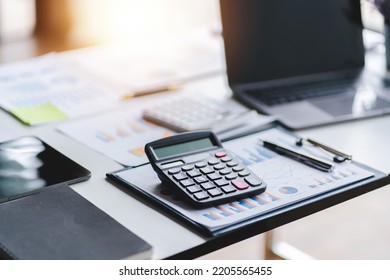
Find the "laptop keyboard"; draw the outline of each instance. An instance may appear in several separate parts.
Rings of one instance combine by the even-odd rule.
[[[260,100],[264,103],[269,106],[273,106],[292,102],[338,94],[345,92],[349,89],[351,89],[356,81],[356,77],[346,78],[341,79],[318,82],[303,83],[301,84],[278,87],[267,88],[257,89],[253,89],[247,90],[248,94]]]

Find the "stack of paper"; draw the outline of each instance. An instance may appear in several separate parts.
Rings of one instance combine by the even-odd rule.
[[[118,99],[118,95],[113,94],[112,90],[108,86],[90,78],[89,77],[63,61],[58,55],[54,53],[25,61],[3,65],[0,69],[0,106],[12,114],[26,124],[33,125],[72,118],[86,115],[114,107]]]
[[[79,67],[96,78],[118,88],[124,95],[136,95],[144,92],[155,91],[212,74],[221,73],[225,68],[223,52],[223,46],[221,37],[211,33],[210,28],[202,28],[180,36],[162,41],[134,44],[109,45],[82,49],[74,51],[63,53],[63,57],[69,62]]]

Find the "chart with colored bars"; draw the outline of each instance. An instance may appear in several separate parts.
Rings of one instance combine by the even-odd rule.
[[[147,162],[147,158],[144,152],[144,147],[145,143],[173,135],[173,131],[157,126],[142,119],[140,114],[131,113],[126,110],[112,113],[64,124],[57,128],[62,132],[82,143],[92,148],[110,158],[126,166],[136,166]]]
[[[50,53],[45,55],[26,60],[13,63],[5,64],[0,67],[0,106],[12,114],[24,123],[30,125],[35,125],[62,120],[66,120],[91,114],[114,108],[118,101],[119,97],[116,89],[90,77],[76,67],[65,62],[58,53]]]
[[[282,139],[292,146],[296,138],[279,129],[275,128],[223,143],[224,147],[232,154],[237,157],[241,164],[245,165],[266,182],[267,188],[264,193],[206,209],[194,209],[183,201],[167,186],[162,185],[156,174],[149,164],[137,168],[126,169],[117,175],[124,181],[130,182],[132,186],[136,186],[146,192],[160,203],[193,222],[212,232],[262,215],[281,208],[349,184],[357,182],[373,176],[371,172],[351,163],[336,164],[335,170],[331,172],[323,172],[277,154],[263,148],[259,139],[280,143]]]
[[[291,148],[296,139],[289,135],[278,129],[272,129],[257,134],[234,140],[224,144],[225,148],[232,154],[238,158],[241,163],[249,168],[264,180],[267,184],[267,189],[265,193],[252,197],[208,209],[201,213],[202,218],[210,221],[237,220],[239,216],[243,217],[266,212],[279,207],[283,205],[287,205],[312,196],[370,177],[374,174],[370,172],[350,163],[338,164],[333,172],[323,172],[307,166],[295,161],[279,155],[263,147],[259,139],[282,143],[280,142],[289,143]]]
[[[109,129],[97,130],[95,131],[95,135],[96,139],[105,143],[112,143],[124,139],[134,138],[135,137],[142,134],[148,134],[153,130],[157,130],[161,129],[157,126],[140,118],[139,119],[129,120],[119,126],[113,127]],[[143,157],[147,154],[145,154],[143,144],[139,147],[135,147],[128,150],[127,152],[134,156]],[[163,131],[161,136],[159,132],[158,134],[161,138],[170,136],[173,134],[169,131]]]
[[[241,151],[239,153],[233,152],[232,153],[240,160],[243,165],[247,166],[253,164],[259,163],[273,158],[277,155],[271,151],[261,147],[259,143],[255,143],[255,145],[252,144],[252,147],[243,147]]]
[[[264,193],[264,194],[245,199],[244,199],[221,206],[218,206],[211,210],[203,214],[203,216],[211,220],[217,220],[225,218],[223,217],[228,217],[236,214],[244,212],[248,210],[256,208],[262,205],[268,204],[268,203],[279,200],[280,198],[273,195],[269,193]]]

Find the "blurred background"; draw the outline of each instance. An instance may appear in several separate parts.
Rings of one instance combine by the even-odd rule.
[[[219,26],[219,0],[165,0],[161,1],[145,0],[54,0],[0,0],[0,39],[2,47],[0,58],[3,62],[45,53],[51,51],[61,51],[103,43],[124,41],[129,42],[135,42],[166,37],[181,33],[189,33],[192,29],[207,25],[218,30]],[[381,30],[383,25],[381,15],[373,8],[370,0],[362,0],[364,23],[370,29]]]
[[[166,0],[162,1],[144,0],[84,0],[80,1],[74,0],[0,0],[0,39],[2,48],[0,52],[0,58],[2,62],[15,60],[52,51],[60,51],[104,43],[113,43],[125,41],[128,43],[173,36],[180,33],[189,32],[194,28],[207,25],[218,28],[219,14],[218,0]]]
[[[24,59],[54,51],[61,51],[108,43],[135,43],[163,39],[185,33],[189,34],[194,30],[207,26],[216,32],[220,32],[219,13],[219,0],[59,0],[0,0],[0,63]],[[366,196],[285,226],[276,230],[276,236],[290,243],[317,258],[325,259],[372,258],[389,258],[389,248],[374,240],[388,240],[389,228],[369,228],[352,220],[357,219],[352,210],[361,207],[359,202],[372,196],[380,196],[386,190],[379,190]],[[257,259],[263,258],[264,240],[263,235],[254,237],[204,257],[204,258]],[[383,17],[374,9],[370,0],[362,0],[363,22],[367,28],[381,32],[383,25]],[[373,209],[378,212],[373,217],[381,217],[388,209]],[[334,227],[334,216],[339,219],[339,224],[346,227]],[[354,239],[350,237],[350,232],[357,232]],[[371,216],[367,216],[365,220],[369,220]],[[388,205],[386,202],[378,205]],[[368,236],[373,237],[367,241]]]

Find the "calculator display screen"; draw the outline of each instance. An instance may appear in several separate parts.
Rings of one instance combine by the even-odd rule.
[[[215,146],[209,138],[202,138],[204,139],[199,139],[185,142],[183,143],[175,144],[154,149],[155,154],[159,159],[167,157],[196,151]]]

